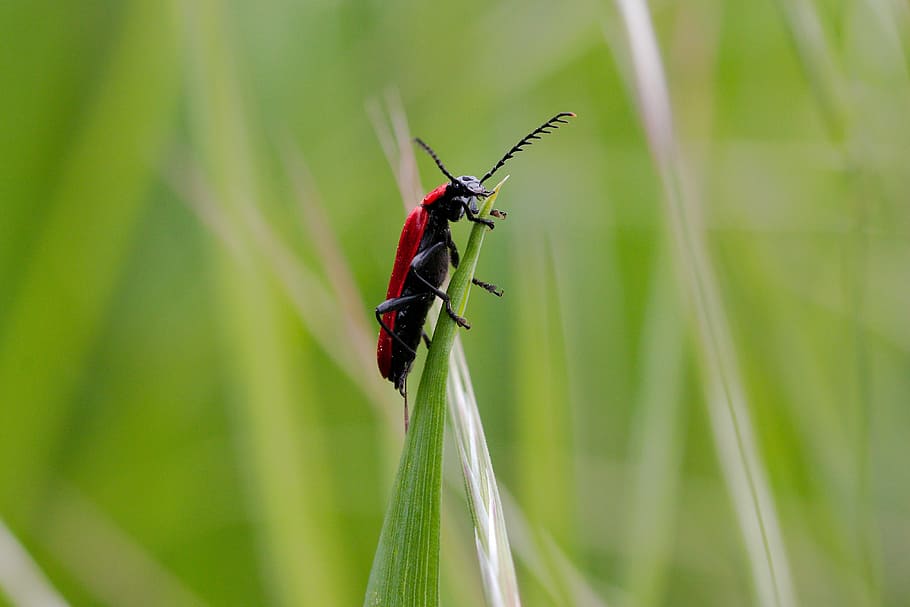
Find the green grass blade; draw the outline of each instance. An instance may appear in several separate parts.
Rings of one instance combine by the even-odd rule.
[[[630,90],[635,90],[640,118],[648,139],[648,144],[663,186],[668,227],[675,249],[676,270],[689,298],[695,341],[701,364],[704,389],[719,462],[732,499],[751,567],[758,603],[770,607],[790,607],[797,604],[788,558],[772,489],[753,425],[733,339],[703,228],[699,222],[701,212],[692,181],[676,139],[668,88],[648,4],[643,0],[616,0],[626,30],[632,64]]]
[[[261,156],[257,125],[250,119],[243,94],[244,83],[232,60],[238,46],[231,32],[232,16],[224,2],[213,0],[181,5],[188,62],[188,82],[192,92],[188,124],[216,204],[211,209],[219,224],[238,236],[237,251],[219,248],[213,260],[231,387],[231,413],[246,485],[249,515],[260,540],[258,546],[265,587],[274,605],[347,605],[357,595],[345,577],[343,545],[335,534],[339,528],[332,503],[330,468],[318,440],[308,440],[315,432],[315,399],[311,396],[304,336],[294,337],[297,322],[279,290],[280,284],[262,270],[279,265],[279,244],[271,239],[262,216],[268,204],[268,182],[257,161]]]
[[[0,507],[7,522],[14,530],[34,517],[46,483],[58,473],[52,461],[66,435],[73,394],[80,390],[83,370],[89,366],[92,349],[99,337],[125,259],[132,245],[133,230],[142,212],[154,162],[169,132],[179,80],[173,61],[174,32],[169,4],[146,0],[137,0],[121,4],[122,20],[106,66],[97,72],[98,81],[61,163],[46,215],[34,215],[42,223],[29,253],[22,258],[23,270],[20,285],[0,285],[3,299],[12,298],[0,329]],[[0,203],[0,222],[6,221],[4,204]]]
[[[444,313],[440,313],[414,404],[410,428],[406,437],[390,504],[385,517],[366,593],[365,606],[392,606],[433,607],[439,604],[440,509],[443,442],[446,411],[446,389],[449,359],[457,330],[455,323]],[[460,266],[453,275],[448,288],[448,294],[458,314],[464,313],[486,226],[475,224],[466,247],[462,253]],[[484,202],[479,215],[487,216],[499,192],[502,181]]]
[[[627,527],[626,591],[636,605],[643,607],[660,604],[664,598],[664,589],[670,566],[670,559],[680,499],[681,468],[685,453],[685,436],[686,414],[684,403],[686,349],[685,328],[672,275],[668,247],[663,244],[657,256],[657,267],[651,281],[651,290],[641,342],[641,391],[636,412],[632,422],[631,442],[634,450],[634,482],[630,491],[629,512],[635,513]]]

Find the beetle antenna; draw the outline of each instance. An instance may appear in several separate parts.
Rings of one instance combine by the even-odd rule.
[[[524,146],[532,144],[534,140],[541,139],[540,134],[548,134],[561,125],[569,123],[564,118],[577,116],[571,112],[561,112],[550,119],[523,138],[503,156],[495,166],[480,179],[481,184],[487,180],[518,152],[522,150]]]
[[[419,138],[415,138],[415,142],[421,147],[430,155],[437,165],[441,171],[451,182],[455,182],[456,180],[447,170],[439,158],[429,145],[427,144]]]

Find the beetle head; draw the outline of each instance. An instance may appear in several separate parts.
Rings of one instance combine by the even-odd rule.
[[[465,196],[476,197],[485,197],[493,193],[488,191],[487,191],[477,178],[473,176],[468,176],[466,175],[458,177],[452,182],[456,190],[457,194]]]
[[[457,221],[463,217],[466,205],[474,215],[478,213],[477,199],[486,197],[493,193],[486,190],[477,178],[473,176],[460,176],[451,181],[449,188],[450,195],[447,207],[447,216],[450,221]]]

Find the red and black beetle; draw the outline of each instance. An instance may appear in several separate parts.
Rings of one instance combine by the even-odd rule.
[[[415,140],[433,159],[441,171],[449,180],[428,193],[408,215],[401,234],[385,301],[376,307],[375,314],[380,327],[377,351],[378,365],[383,377],[392,382],[405,399],[405,428],[408,422],[406,381],[422,336],[428,346],[429,340],[423,330],[427,314],[436,297],[442,301],[449,316],[460,326],[469,329],[469,324],[454,311],[446,293],[440,289],[447,275],[449,263],[458,268],[459,256],[451,235],[449,224],[467,215],[467,220],[494,228],[492,220],[478,217],[477,199],[493,194],[482,185],[516,153],[544,134],[549,133],[575,114],[564,112],[558,114],[523,138],[504,155],[497,164],[480,179],[473,176],[452,176],[432,149],[420,139]],[[475,284],[500,297],[503,293],[493,285],[474,279]],[[504,213],[495,210],[490,214],[504,218]]]

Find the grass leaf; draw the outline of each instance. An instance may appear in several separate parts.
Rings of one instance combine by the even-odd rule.
[[[758,604],[768,607],[789,607],[797,604],[790,568],[773,493],[753,425],[734,343],[700,218],[702,210],[694,192],[695,187],[676,139],[668,88],[648,4],[643,0],[616,0],[626,30],[632,63],[630,88],[635,90],[639,114],[664,191],[667,220],[675,251],[676,271],[689,296],[696,345],[701,363],[709,415],[720,465],[732,499],[752,569]]]
[[[433,607],[439,604],[440,511],[443,443],[446,409],[446,389],[449,359],[457,331],[454,321],[444,313],[440,313],[414,404],[410,428],[406,437],[390,504],[387,510],[366,593],[365,605],[391,607]],[[486,228],[483,224],[475,224],[461,258],[460,266],[453,274],[447,292],[457,313],[463,315],[466,306],[470,287]],[[485,201],[480,211],[480,217],[488,216],[504,179]]]

